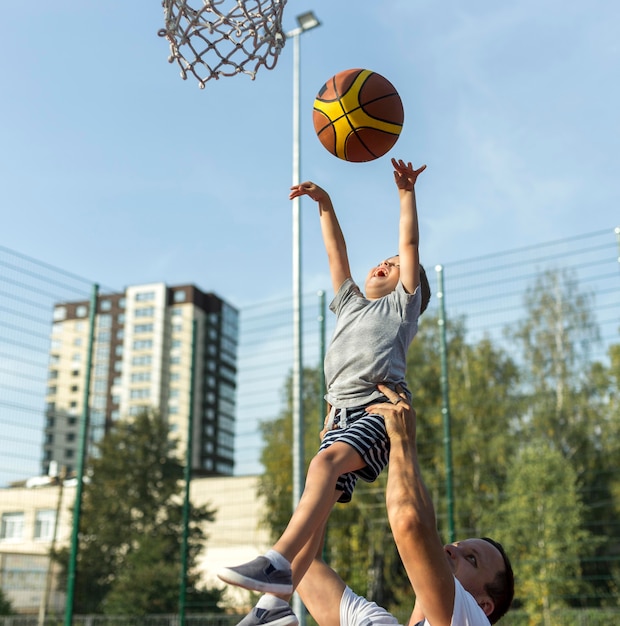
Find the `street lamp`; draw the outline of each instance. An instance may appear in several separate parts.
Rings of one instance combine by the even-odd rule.
[[[301,496],[304,471],[303,444],[302,369],[303,365],[302,354],[301,252],[300,197],[295,197],[292,202],[292,254],[293,300],[294,352],[292,391],[293,443],[293,507],[295,507]],[[294,46],[293,67],[293,125],[292,184],[297,186],[300,182],[300,49],[299,38],[301,34],[321,24],[312,11],[297,15],[298,27],[286,34],[287,38],[292,38]]]
[[[292,470],[293,482],[293,510],[301,497],[304,475],[303,436],[302,373],[303,369],[302,346],[301,240],[300,217],[300,197],[295,197],[292,202],[292,248],[294,355],[292,378],[293,464]],[[299,38],[301,34],[321,25],[319,21],[311,10],[297,16],[298,28],[286,33],[286,37],[293,39],[293,125],[292,184],[297,186],[300,182],[300,51]],[[295,594],[294,607],[302,626],[305,621],[299,598]]]

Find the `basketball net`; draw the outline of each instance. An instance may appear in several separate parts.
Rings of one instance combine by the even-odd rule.
[[[217,79],[242,73],[249,75],[254,80],[257,71],[262,64],[268,69],[275,67],[278,56],[285,42],[285,36],[282,30],[282,13],[287,0],[192,0],[196,7],[192,7],[189,0],[162,0],[166,26],[158,31],[158,35],[167,39],[170,44],[169,63],[178,62],[183,80],[191,73],[198,80],[200,88],[204,88],[207,81],[213,78]],[[224,9],[226,4],[233,4],[227,13]]]

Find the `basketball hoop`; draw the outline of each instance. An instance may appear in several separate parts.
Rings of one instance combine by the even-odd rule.
[[[257,71],[261,65],[269,69],[274,69],[279,54],[285,43],[285,36],[282,30],[282,13],[287,0],[162,0],[166,26],[158,31],[158,35],[167,39],[170,44],[169,63],[178,62],[183,80],[191,73],[198,80],[200,88],[204,88],[207,81],[213,78],[232,76],[243,73],[254,79]],[[226,13],[222,5],[233,4]],[[194,8],[189,5],[191,1],[199,7]]]

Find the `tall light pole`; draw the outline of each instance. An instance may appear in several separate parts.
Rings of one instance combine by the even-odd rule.
[[[293,438],[292,447],[293,465],[292,469],[293,483],[293,498],[292,507],[295,508],[301,496],[304,477],[303,432],[304,418],[303,413],[302,390],[303,385],[302,330],[301,230],[300,225],[300,197],[295,197],[292,202],[292,267],[293,289],[293,330],[294,355],[292,379],[292,404]],[[292,185],[300,184],[300,34],[319,26],[320,22],[311,10],[296,17],[298,28],[286,33],[286,37],[293,39],[293,124]],[[305,617],[300,600],[296,593],[293,600],[293,606],[302,626],[305,622]]]

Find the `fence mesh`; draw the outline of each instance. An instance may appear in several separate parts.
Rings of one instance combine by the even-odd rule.
[[[526,316],[525,295],[545,272],[562,272],[589,297],[590,308],[599,332],[599,340],[588,346],[591,361],[608,363],[610,346],[620,344],[620,229],[611,228],[571,238],[441,265],[444,281],[444,297],[448,320],[464,318],[468,339],[475,342],[487,336],[510,352],[513,347],[509,330],[518,328]],[[45,396],[48,385],[50,348],[54,303],[89,300],[93,282],[0,246],[0,426],[4,435],[0,439],[0,486],[4,487],[36,476],[41,472],[44,435]],[[293,342],[291,298],[256,304],[240,309],[235,450],[235,476],[261,474],[260,456],[262,446],[259,423],[279,416],[286,403],[286,383],[292,367]],[[304,293],[302,309],[302,338],[304,364],[310,368],[320,367],[325,340],[330,338],[335,318],[326,308],[332,293]],[[0,499],[0,512],[3,516],[0,544],[0,560],[16,547],[10,541],[10,511]],[[566,624],[596,624],[599,617],[580,612],[555,622]],[[32,622],[24,618],[0,618],[5,626],[29,626]],[[45,578],[42,571],[23,574],[27,579],[43,586]],[[615,546],[620,546],[620,523],[615,523],[612,540]],[[438,299],[433,297],[426,316],[438,314]],[[6,589],[8,572],[0,569],[0,585]],[[174,624],[174,617],[162,622],[144,621],[135,624]],[[432,266],[426,265],[431,285],[436,295]],[[613,480],[620,484],[620,472],[616,465]],[[525,623],[515,614],[512,624]],[[74,623],[95,624],[93,618]],[[230,545],[234,548],[236,537],[229,536]]]

